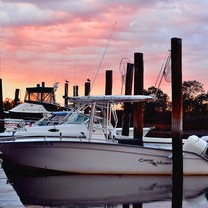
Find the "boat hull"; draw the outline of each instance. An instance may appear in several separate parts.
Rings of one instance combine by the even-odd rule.
[[[87,142],[75,141],[45,141],[37,140],[32,142],[22,140],[18,142],[17,141],[1,142],[0,145],[0,150],[3,153],[4,159],[18,165],[27,167],[73,173],[92,174],[128,174],[151,175],[172,175],[172,164],[171,151],[169,150],[150,148],[141,147],[134,145],[126,145],[111,143],[100,143],[85,141]],[[208,175],[208,169],[207,160],[196,154],[187,152],[184,155],[184,175]]]

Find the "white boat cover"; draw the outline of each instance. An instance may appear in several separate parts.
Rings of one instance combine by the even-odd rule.
[[[79,103],[94,103],[92,102],[101,103],[113,103],[130,102],[145,102],[149,101],[154,100],[154,98],[153,96],[141,95],[106,95],[102,96],[86,96],[68,97],[69,101]]]

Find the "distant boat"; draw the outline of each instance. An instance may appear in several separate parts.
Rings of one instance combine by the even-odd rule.
[[[25,99],[24,97],[24,102],[18,105],[7,112],[5,112],[5,116],[8,118],[20,119],[29,120],[37,120],[43,117],[43,115],[53,111],[60,111],[66,108],[56,103],[55,94],[56,89],[57,91],[57,84],[55,83],[53,87],[45,87],[45,85],[40,86],[39,84],[35,87],[30,87],[26,88]]]
[[[3,154],[4,161],[8,161],[17,165],[31,168],[35,168],[50,171],[56,171],[72,173],[91,174],[123,174],[154,175],[172,175],[172,150],[156,146],[150,147],[142,147],[134,144],[123,144],[116,137],[117,135],[109,120],[116,115],[112,103],[127,102],[143,102],[151,100],[151,96],[136,95],[134,96],[88,96],[70,98],[70,100],[81,106],[71,114],[69,121],[72,123],[73,131],[77,133],[70,138],[58,133],[58,136],[53,136],[46,133],[42,135],[35,135],[6,138],[0,141],[0,150]],[[207,142],[195,136],[191,136],[184,145],[184,152],[183,156],[184,164],[184,175],[208,175]],[[72,121],[77,121],[81,112],[90,106],[90,117],[86,121],[84,125],[86,126],[85,131],[79,129],[79,124]],[[78,126],[73,126],[75,123]],[[83,126],[83,122],[80,124]]]

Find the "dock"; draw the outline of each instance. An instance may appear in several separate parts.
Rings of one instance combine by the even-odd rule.
[[[2,167],[1,166],[1,154],[0,156],[0,207],[4,208],[8,207],[12,207],[21,208],[25,207],[21,202],[19,197],[15,191],[12,186],[8,181],[7,177]]]

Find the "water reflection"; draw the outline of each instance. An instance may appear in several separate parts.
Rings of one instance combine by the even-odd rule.
[[[171,177],[157,176],[116,176],[94,175],[60,175],[36,174],[36,175],[23,172],[14,175],[6,169],[6,174],[21,200],[24,205],[58,206],[67,206],[71,205],[82,206],[84,205],[89,206],[116,205],[121,204],[124,208],[128,204],[133,204],[139,207],[146,203],[158,201],[164,201],[171,200],[172,194],[171,195],[172,187]],[[196,207],[195,204],[203,203],[207,202],[208,177],[184,177],[184,188],[183,193],[184,197],[191,206]]]

